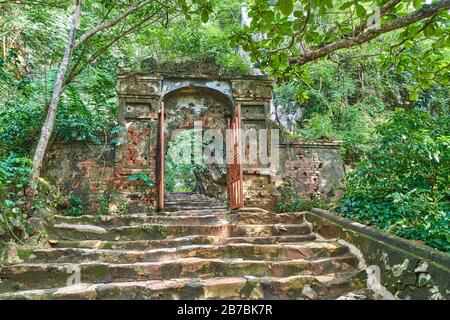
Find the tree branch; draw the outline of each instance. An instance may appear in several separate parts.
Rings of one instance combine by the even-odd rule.
[[[433,23],[436,17],[436,14],[429,19],[424,24],[414,35],[416,35],[424,31],[429,25]],[[404,37],[406,38],[396,44],[391,46],[390,49],[390,53],[392,56],[394,48],[401,46],[407,41],[411,39],[410,37]]]
[[[65,9],[69,6],[67,5],[62,4],[58,1],[53,2],[49,1],[42,1],[16,0],[3,0],[5,1],[0,1],[0,5],[3,4],[22,5],[40,5],[48,7],[52,7],[61,9]]]
[[[149,21],[157,14],[154,13],[146,18],[127,29],[121,32],[107,43],[106,45],[101,48],[96,52],[83,64],[78,69],[79,63],[75,64],[74,66],[68,74],[68,76],[64,83],[63,90],[87,67],[94,62],[109,48],[118,41],[129,34],[140,30],[146,26],[148,26],[156,22],[159,18]]]
[[[391,0],[387,2],[384,5],[379,8],[381,17],[385,16],[388,13],[398,4],[402,1],[400,0]],[[360,26],[359,25],[355,31],[355,35],[357,35],[361,33],[366,29],[367,25],[367,21],[364,21]]]
[[[109,21],[99,24],[95,28],[91,29],[78,38],[75,42],[75,48],[79,46],[83,42],[100,32],[104,30],[112,27],[116,25],[130,15],[152,2],[151,0],[146,0],[139,2],[134,5],[115,18]]]
[[[298,64],[302,65],[314,60],[324,57],[338,50],[363,44],[378,37],[383,34],[402,28],[426,18],[437,14],[443,11],[450,9],[450,0],[443,0],[433,4],[426,8],[418,10],[399,18],[392,22],[385,25],[378,29],[374,29],[360,34],[357,36],[338,40],[328,44],[321,48],[316,50],[307,52],[297,57],[291,58],[289,61],[290,65]]]

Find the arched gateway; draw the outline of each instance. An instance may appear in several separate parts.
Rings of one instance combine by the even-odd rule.
[[[164,209],[164,166],[167,144],[176,129],[189,128],[200,122],[204,128],[220,130],[225,138],[228,150],[233,150],[235,157],[228,163],[224,174],[226,183],[224,187],[228,200],[228,205],[232,210],[247,205],[268,208],[272,201],[271,197],[275,182],[276,170],[269,164],[243,164],[238,160],[250,147],[246,141],[241,145],[240,129],[270,129],[269,111],[272,94],[272,80],[264,76],[252,76],[232,75],[217,69],[215,66],[203,64],[201,68],[193,64],[198,69],[187,71],[183,66],[172,64],[170,68],[164,67],[146,72],[124,72],[119,75],[118,87],[120,124],[125,129],[121,132],[125,142],[116,147],[114,172],[117,181],[124,181],[131,175],[146,173],[156,184],[146,198],[146,206],[153,206],[159,209]],[[133,198],[133,187],[127,188],[128,198]],[[140,198],[136,193],[135,198]]]

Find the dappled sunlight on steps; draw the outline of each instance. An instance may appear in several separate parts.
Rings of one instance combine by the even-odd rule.
[[[317,241],[303,213],[289,214],[277,214],[250,208],[229,212],[223,209],[210,208],[205,205],[192,210],[183,206],[158,214],[135,214],[116,216],[88,216],[74,217],[58,216],[51,231],[52,247],[41,249],[20,248],[17,253],[21,261],[0,268],[0,299],[335,299],[352,299],[371,298],[372,294],[365,289],[365,272],[358,269],[358,259],[344,246],[334,241]],[[73,277],[73,269],[79,272],[81,283],[67,286],[68,278]]]

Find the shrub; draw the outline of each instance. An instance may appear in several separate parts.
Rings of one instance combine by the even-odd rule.
[[[110,194],[106,192],[102,192],[98,198],[99,204],[99,206],[97,212],[98,215],[109,215],[110,213],[109,205],[110,203]]]
[[[291,185],[286,185],[279,188],[281,196],[279,200],[276,204],[274,208],[276,212],[282,213],[295,212],[309,211],[313,208],[321,207],[325,207],[324,200],[317,197],[312,199],[300,197],[296,191]]]
[[[63,214],[70,216],[80,216],[85,214],[86,210],[85,206],[83,202],[78,196],[72,195],[69,200],[70,204],[69,208],[63,212],[65,213]]]
[[[31,169],[31,159],[24,157],[20,157],[11,152],[6,158],[0,160],[0,239],[5,242],[11,240],[20,242],[30,236],[42,233],[42,230],[37,222],[39,219],[44,225],[51,220],[56,208],[62,204],[64,199],[55,187],[43,179],[39,179],[37,193],[30,209],[32,220],[24,211],[24,205],[26,201],[25,195],[25,191],[29,184],[29,177]],[[40,213],[47,212],[43,215]]]
[[[19,237],[26,232],[26,216],[22,211],[22,206],[24,205],[25,201],[23,197],[28,181],[28,177],[31,170],[31,162],[29,158],[19,157],[15,154],[11,153],[5,158],[0,161],[0,235],[4,238],[12,238],[18,240]]]
[[[447,117],[433,118],[425,112],[415,110],[411,111],[397,110],[386,124],[380,126],[377,130],[381,138],[379,146],[368,153],[367,159],[360,162],[354,171],[347,176],[346,192],[340,204],[340,211],[343,215],[355,220],[375,226],[381,229],[408,239],[419,240],[430,246],[445,251],[450,251],[450,193],[449,189],[450,167],[450,121]]]

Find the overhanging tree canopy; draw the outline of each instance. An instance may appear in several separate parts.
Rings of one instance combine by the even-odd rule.
[[[212,10],[211,0],[196,0],[188,1],[184,0],[164,1],[152,0],[130,1],[104,1],[75,0],[71,1],[25,1],[21,2],[11,1],[4,1],[0,3],[7,4],[17,4],[60,8],[64,11],[71,7],[72,2],[73,12],[70,22],[69,32],[64,53],[59,64],[59,69],[53,86],[52,95],[48,107],[46,118],[41,130],[39,140],[34,153],[29,192],[30,200],[27,206],[31,206],[31,201],[35,193],[45,153],[52,134],[55,122],[57,109],[61,95],[68,84],[81,73],[83,69],[95,61],[112,45],[128,35],[156,23],[167,24],[172,17],[183,14],[187,19],[193,13],[200,13],[203,21],[207,21]]]
[[[450,31],[449,20],[450,0],[428,1],[416,0],[291,0],[252,0],[249,5],[250,24],[242,29],[236,30],[233,39],[251,53],[252,59],[269,72],[279,77],[302,76],[302,66],[314,60],[331,56],[340,50],[360,46],[373,41],[378,41],[380,60],[390,60],[390,65],[401,63],[408,66],[416,72],[425,87],[432,81],[440,81],[444,84],[449,82],[449,73],[444,71],[450,66]],[[424,42],[433,42],[427,50],[419,53],[414,51],[414,46]],[[388,50],[389,55],[383,55]]]

